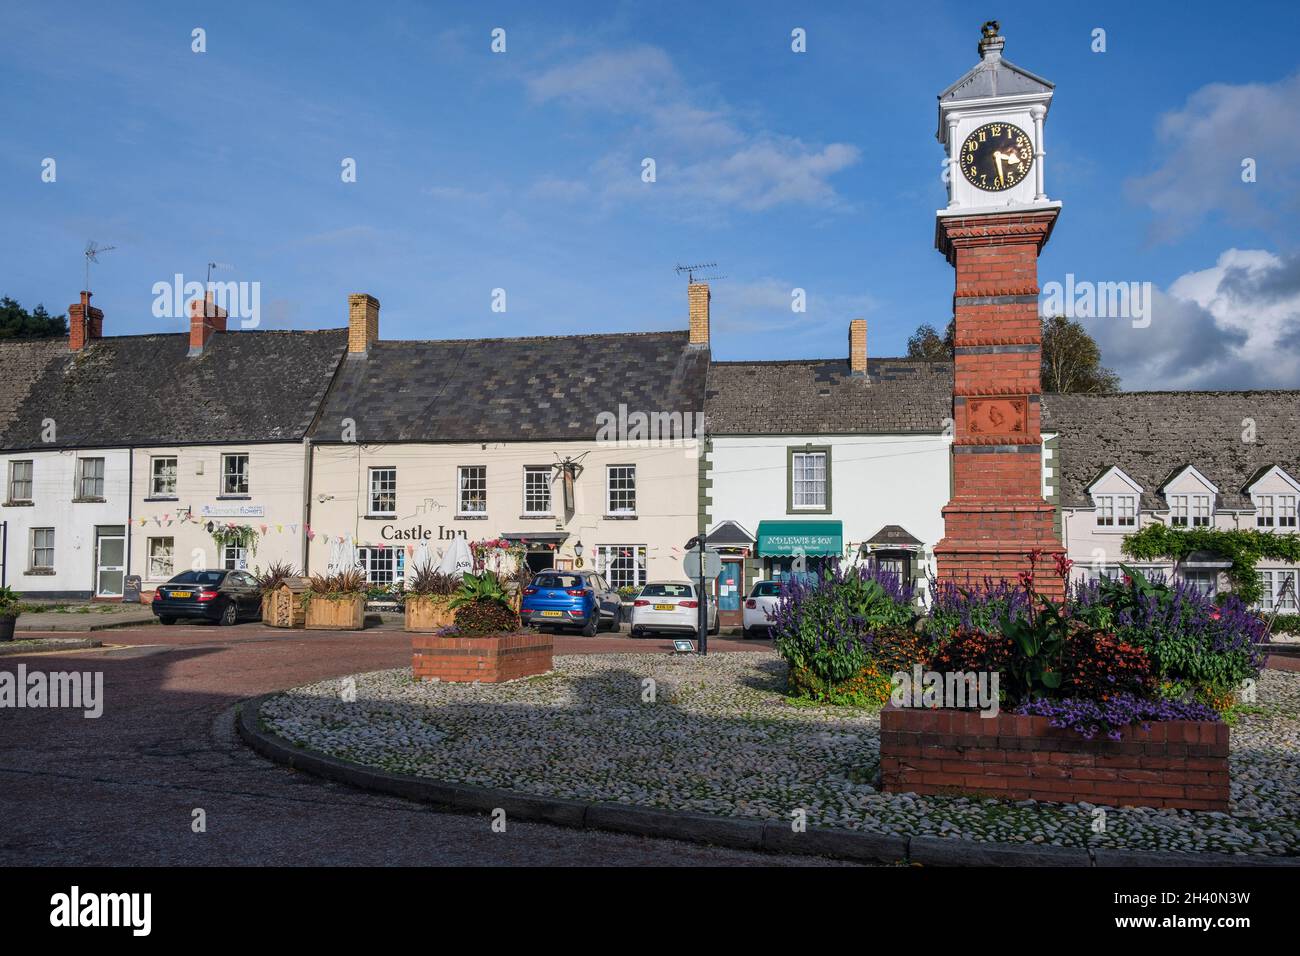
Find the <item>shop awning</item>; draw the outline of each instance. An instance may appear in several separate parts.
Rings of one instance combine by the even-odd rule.
[[[761,556],[789,556],[799,553],[807,555],[841,555],[843,550],[842,521],[791,520],[787,521],[760,521],[758,528],[757,553]]]

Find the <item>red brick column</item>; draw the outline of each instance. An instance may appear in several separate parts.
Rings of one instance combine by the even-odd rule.
[[[1028,566],[1026,554],[1036,549],[1045,552],[1035,583],[1045,595],[1060,599],[1064,584],[1051,573],[1052,556],[1064,550],[1053,529],[1054,508],[1042,498],[1040,410],[1041,327],[1038,312],[1037,258],[1051,231],[1058,209],[939,218],[935,244],[957,271],[953,303],[955,334],[953,497],[944,509],[945,537],[935,548],[939,580],[978,584],[986,576],[1014,581]]]

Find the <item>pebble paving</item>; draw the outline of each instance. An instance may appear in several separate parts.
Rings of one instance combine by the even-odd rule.
[[[772,653],[733,653],[710,656],[647,654],[557,656],[553,673],[501,685],[415,683],[408,668],[373,672],[301,686],[268,700],[260,713],[265,728],[306,748],[377,768],[447,781],[553,796],[749,818],[793,820],[801,812],[810,826],[1009,843],[1300,856],[1300,673],[1266,670],[1258,681],[1257,700],[1240,714],[1231,732],[1232,813],[1106,807],[1102,832],[1092,805],[879,793],[873,785],[878,773],[878,715],[858,708],[803,705],[784,696],[785,664]]]

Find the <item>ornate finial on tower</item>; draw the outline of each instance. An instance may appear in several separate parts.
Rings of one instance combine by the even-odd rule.
[[[1000,23],[994,19],[983,23],[981,30],[982,37],[977,47],[982,58],[987,59],[1001,56],[1001,52],[1005,44],[1005,39],[998,34]]]

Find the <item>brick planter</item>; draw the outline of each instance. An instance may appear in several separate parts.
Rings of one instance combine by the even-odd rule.
[[[516,633],[481,637],[447,637],[419,634],[412,636],[412,667],[414,680],[497,683],[548,672],[553,669],[553,641],[550,635],[530,633]]]
[[[1225,811],[1229,809],[1228,726],[1221,723],[1184,721],[1153,722],[1145,732],[1139,724],[1126,729],[1122,741],[1098,738],[1086,740],[1073,731],[1049,727],[1049,718],[1003,714],[985,719],[976,712],[941,709],[887,708],[881,712],[880,750],[883,791],[925,794],[976,794],[1018,800],[1022,799]]]

